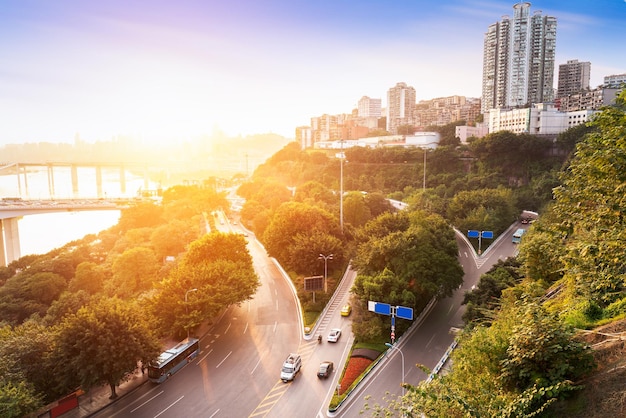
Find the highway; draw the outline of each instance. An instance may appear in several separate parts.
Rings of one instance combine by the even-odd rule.
[[[427,376],[413,365],[420,363],[433,368],[453,341],[452,327],[461,327],[463,293],[476,284],[480,275],[485,272],[499,259],[505,259],[517,249],[510,241],[510,234],[508,230],[479,259],[464,238],[458,234],[459,258],[465,271],[464,283],[453,296],[439,301],[422,321],[397,343],[406,358],[403,380],[399,352],[390,354],[333,415],[327,412],[329,402],[352,344],[351,319],[340,316],[340,308],[348,299],[348,289],[357,273],[351,270],[346,273],[342,287],[320,321],[318,330],[324,337],[323,344],[318,344],[317,339],[307,340],[302,334],[300,308],[289,281],[267,255],[264,248],[252,237],[247,238],[255,269],[261,280],[261,286],[252,300],[227,309],[206,335],[201,336],[201,351],[197,358],[163,384],[144,384],[129,396],[122,398],[94,416],[99,417],[176,417],[319,417],[330,416],[355,417],[375,403],[383,404],[386,392],[401,394],[400,381],[416,384]],[[302,355],[302,369],[293,382],[283,383],[279,378],[282,362],[291,351]],[[335,362],[335,370],[331,377],[321,380],[316,375],[319,363],[326,360]],[[342,328],[342,335],[337,343],[326,343],[326,336],[331,328]],[[243,232],[226,220],[218,225],[221,230]],[[520,226],[515,223],[510,230]]]

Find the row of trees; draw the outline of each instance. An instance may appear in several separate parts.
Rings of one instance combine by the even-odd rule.
[[[240,235],[206,231],[206,224],[212,230],[213,217],[202,214],[228,206],[224,194],[198,186],[178,186],[164,191],[162,204],[143,202],[122,211],[117,225],[97,235],[89,235],[46,254],[23,257],[0,270],[0,318],[0,416],[21,416],[80,387],[85,390],[100,384],[109,384],[113,398],[116,386],[140,365],[146,365],[163,351],[163,341],[178,340],[203,321],[209,321],[227,306],[241,302],[253,296],[259,284],[244,238]],[[188,289],[197,289],[186,298]]]

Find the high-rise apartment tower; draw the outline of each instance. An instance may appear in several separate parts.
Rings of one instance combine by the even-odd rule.
[[[399,126],[406,125],[415,125],[416,103],[416,92],[414,88],[401,81],[394,87],[388,90],[387,99],[387,131],[393,134],[397,134]]]
[[[580,62],[577,60],[568,60],[566,64],[559,65],[557,97],[566,97],[572,94],[578,93],[582,91],[589,90],[591,62]]]
[[[554,90],[553,86],[556,37],[556,17],[541,16],[541,11],[530,12],[530,2],[520,2],[513,6],[514,14],[512,18],[504,16],[501,21],[489,26],[484,38],[482,97],[481,113],[486,113],[489,109],[498,108],[527,107],[535,103],[550,102],[554,101]]]

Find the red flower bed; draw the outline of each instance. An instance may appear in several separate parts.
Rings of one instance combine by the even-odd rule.
[[[372,362],[372,360],[366,358],[358,357],[351,357],[348,362],[348,364],[344,375],[340,383],[340,388],[339,395],[343,394],[352,384],[367,368]]]

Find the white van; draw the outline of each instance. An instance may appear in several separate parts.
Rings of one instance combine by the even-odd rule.
[[[287,358],[283,364],[281,371],[281,381],[286,382],[293,380],[298,372],[300,371],[301,365],[301,356],[298,354],[291,353]]]

